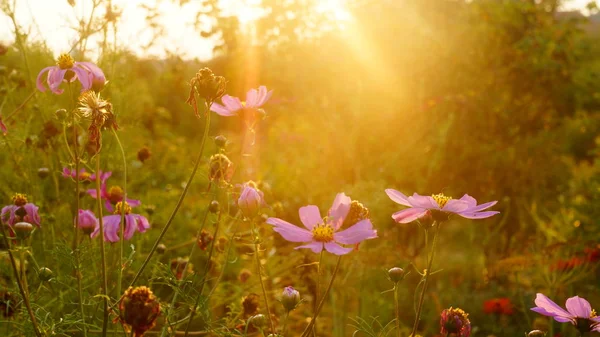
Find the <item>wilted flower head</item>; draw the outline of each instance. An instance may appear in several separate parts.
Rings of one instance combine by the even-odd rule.
[[[441,326],[441,331],[442,335],[454,333],[459,337],[469,337],[471,332],[471,325],[467,315],[462,309],[449,307],[449,309],[444,309],[441,314],[440,324]]]
[[[258,190],[255,183],[250,181],[242,185],[242,191],[238,199],[237,203],[239,208],[244,215],[248,217],[256,215],[257,211],[264,205],[264,195],[262,191]]]
[[[537,307],[531,308],[531,310],[545,316],[553,317],[558,322],[564,323],[568,322],[575,326],[582,334],[592,331],[600,332],[600,317],[597,316],[595,310],[592,310],[590,303],[586,300],[577,296],[567,299],[566,304],[566,310],[557,305],[557,304],[541,293],[537,293],[535,301]]]
[[[124,196],[124,192],[122,188],[118,185],[114,185],[108,188],[106,182],[111,176],[113,172],[105,172],[99,171],[98,173],[100,176],[101,184],[100,195],[101,199],[105,200],[105,205],[106,209],[110,212],[115,211],[113,206],[122,201]],[[141,201],[127,198],[126,201],[129,206],[134,207],[141,205]],[[92,198],[97,198],[96,188],[92,189],[88,189],[87,192]],[[92,174],[89,178],[90,180],[95,181],[96,179],[96,174]]]
[[[142,162],[143,163],[148,159],[150,158],[152,154],[149,148],[145,146],[138,151],[137,156],[138,160]]]
[[[409,197],[398,191],[393,189],[386,189],[385,191],[391,200],[402,205],[411,207],[392,214],[392,218],[397,222],[402,223],[408,223],[428,215],[432,214],[436,217],[444,219],[449,214],[457,214],[465,218],[472,219],[478,219],[487,218],[499,213],[496,211],[482,211],[494,205],[498,202],[494,201],[478,205],[476,199],[466,194],[459,199],[453,199],[440,193],[430,196],[422,196],[416,193]]]
[[[322,218],[319,210],[317,206],[312,205],[301,207],[299,211],[300,219],[306,229],[303,229],[278,218],[268,218],[266,223],[274,226],[274,230],[277,232],[285,239],[292,242],[304,242],[308,244],[296,247],[296,249],[303,248],[308,248],[316,253],[320,253],[324,248],[331,253],[338,255],[343,255],[350,252],[354,249],[341,246],[338,244],[355,245],[365,240],[370,239],[377,238],[377,231],[373,229],[372,222],[368,219],[364,219],[344,230],[340,231],[339,230],[349,212],[351,203],[351,199],[343,193],[339,193],[336,197],[328,213],[327,217]]]
[[[197,107],[197,102],[195,97],[195,93],[202,98],[204,98],[209,105],[224,95],[226,88],[226,81],[224,77],[220,76],[215,76],[213,72],[208,68],[205,67],[198,71],[194,77],[190,81],[190,92],[186,103],[190,104],[194,109],[196,116],[200,118]]]
[[[209,162],[209,179],[212,181],[216,180],[220,182],[225,181],[229,181],[233,173],[233,168],[232,163],[226,155],[222,154],[215,154],[210,157]]]
[[[245,296],[242,300],[242,307],[243,311],[242,313],[244,317],[249,317],[254,315],[258,313],[260,301],[260,296],[254,293],[250,293],[249,295]]]
[[[370,215],[369,209],[364,206],[363,204],[356,200],[352,200],[350,205],[350,209],[342,226],[345,227],[358,222],[362,220],[369,219]]]
[[[78,79],[82,86],[81,91],[91,90],[94,85],[98,86],[105,83],[106,79],[104,74],[100,68],[91,62],[76,62],[70,55],[65,53],[59,56],[56,66],[47,67],[41,70],[37,77],[36,83],[38,90],[44,92],[47,90],[42,81],[44,73],[48,72],[47,81],[47,85],[54,94],[62,94],[64,90],[59,88],[62,82],[65,81],[72,82]]]
[[[88,128],[89,137],[88,142],[94,146],[96,152],[100,151],[101,145],[101,131],[110,127],[118,129],[115,116],[112,109],[112,104],[101,98],[99,93],[89,90],[81,94],[78,100],[79,103],[78,112],[81,116],[90,120],[90,125]]]
[[[206,250],[211,242],[213,241],[214,237],[207,231],[203,229],[201,232],[199,237],[197,241],[198,245],[201,250]]]
[[[270,98],[274,90],[268,91],[265,86],[261,86],[257,89],[250,89],[247,93],[245,102],[241,102],[239,98],[228,95],[224,95],[222,98],[223,105],[214,102],[211,106],[211,110],[222,116],[236,116],[240,110],[249,109],[258,109],[264,105]]]
[[[295,309],[301,301],[300,294],[297,290],[290,286],[286,287],[285,287],[283,291],[281,296],[281,300],[280,300],[283,306],[288,312]]]
[[[78,227],[86,234],[91,234],[97,226],[99,228],[98,220],[93,212],[89,210],[80,209],[78,212]]]
[[[115,207],[114,214],[103,217],[104,235],[104,240],[111,242],[118,242],[119,240],[122,207],[124,207],[125,213],[125,223],[124,238],[127,240],[131,239],[136,231],[143,233],[151,227],[147,219],[143,215],[131,213],[132,207],[126,202],[118,202]],[[89,236],[94,239],[100,232],[100,227],[98,223],[93,233]]]
[[[119,304],[119,308],[120,312],[119,317],[120,321],[131,329],[136,337],[141,337],[145,332],[153,327],[157,318],[160,313],[160,303],[149,288],[144,286],[136,287],[137,288],[130,287],[126,290]]]
[[[26,195],[18,193],[13,196],[13,204],[3,207],[0,214],[0,218],[1,222],[7,225],[11,226],[19,222],[26,222],[37,225],[39,228],[41,219],[38,213],[38,207],[32,203],[29,203]]]

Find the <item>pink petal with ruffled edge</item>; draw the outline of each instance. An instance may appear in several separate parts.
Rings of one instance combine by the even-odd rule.
[[[300,228],[285,221],[278,218],[268,218],[266,223],[274,226],[274,231],[278,232],[283,238],[289,241],[294,242],[308,242],[313,240],[311,232],[305,229]]]
[[[347,244],[356,244],[368,239],[377,238],[377,231],[373,229],[373,225],[369,219],[365,219],[346,229],[342,231],[334,233],[334,241],[338,243]]]
[[[566,300],[566,308],[568,312],[577,317],[584,318],[590,318],[591,311],[592,311],[590,303],[586,300],[577,296],[570,298]]]
[[[306,248],[310,249],[315,253],[320,253],[323,249],[323,244],[324,243],[315,241],[304,245],[295,247],[295,249],[302,249]]]
[[[92,85],[94,81],[99,81],[97,82],[105,83],[106,82],[106,78],[103,72],[98,66],[93,63],[89,62],[77,62],[74,64],[80,66],[90,72],[92,79]]]
[[[310,231],[317,225],[323,223],[323,220],[320,214],[319,208],[314,205],[310,205],[299,208],[299,216],[301,221],[306,228]]]
[[[423,196],[416,193],[414,193],[413,196],[408,197],[408,201],[413,207],[429,209],[440,209],[440,208],[437,202],[430,196]]]
[[[23,206],[26,211],[27,214],[24,219],[27,222],[37,225],[39,228],[40,226],[41,219],[38,212],[39,208],[35,205],[31,203],[28,203]]]
[[[216,103],[212,103],[210,110],[222,116],[228,117],[231,116],[235,116],[238,114],[237,113],[229,111],[226,107],[220,104]]]
[[[544,295],[540,293],[538,293],[535,300],[536,307],[530,309],[533,311],[543,315],[553,317],[556,321],[564,323],[565,322],[574,322],[574,316],[559,306],[554,302]]]
[[[243,106],[239,98],[230,96],[229,95],[225,95],[221,98],[222,102],[225,106],[230,112],[234,112],[239,110],[243,108]]]
[[[352,248],[346,248],[339,245],[334,242],[329,242],[324,244],[326,250],[331,253],[337,255],[344,255],[349,253],[354,249]]]
[[[43,68],[39,73],[36,79],[36,83],[37,89],[41,91],[41,92],[45,92],[47,89],[44,85],[42,80],[43,74],[50,71],[51,69],[58,68],[57,66],[48,66],[50,67]]]
[[[82,68],[76,67],[69,69],[75,73],[77,78],[80,82],[82,86],[81,92],[86,91],[90,89],[92,85],[92,76],[90,72]]]
[[[256,89],[251,89],[247,92],[246,97],[245,107],[248,108],[254,108],[257,106],[258,92]]]
[[[67,71],[67,69],[60,69],[59,67],[55,67],[51,69],[50,69],[48,73],[47,83],[49,87],[52,92],[59,95],[63,93],[64,91],[65,90],[59,88],[59,87],[62,83],[64,79],[64,77]]]
[[[401,192],[393,189],[386,189],[385,191],[389,198],[393,201],[399,204],[406,206],[412,207],[408,199],[408,197]]]
[[[409,208],[397,212],[392,215],[392,217],[396,222],[401,223],[409,223],[422,217],[426,215],[429,211],[429,210],[422,208]]]
[[[133,236],[137,228],[137,222],[136,215],[134,214],[128,214],[126,215],[125,216],[125,221],[126,225],[124,233],[124,237],[126,240],[130,240]]]
[[[328,214],[329,219],[328,220],[335,230],[339,229],[343,223],[350,209],[351,202],[351,198],[347,196],[343,193],[338,193],[335,198],[331,208],[329,209]]]
[[[465,201],[455,199],[451,199],[446,203],[442,209],[442,211],[446,212],[455,213],[459,213],[468,209],[469,208],[469,204]]]

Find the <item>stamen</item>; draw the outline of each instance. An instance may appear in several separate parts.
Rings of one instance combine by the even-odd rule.
[[[73,67],[75,62],[74,59],[68,54],[64,53],[60,55],[57,61],[57,65],[58,65],[60,69],[69,69]]]
[[[438,193],[440,194],[433,194],[432,197],[436,202],[439,206],[441,208],[442,208],[446,205],[448,201],[452,199],[452,197],[445,196],[443,193]]]
[[[314,227],[312,231],[313,238],[315,241],[322,242],[329,242],[333,241],[333,235],[334,231],[332,227],[325,223],[323,223]]]

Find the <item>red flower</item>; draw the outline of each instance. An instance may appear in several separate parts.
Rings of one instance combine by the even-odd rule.
[[[488,314],[513,315],[514,311],[513,306],[509,298],[494,298],[496,299],[491,299],[484,302],[484,312]]]

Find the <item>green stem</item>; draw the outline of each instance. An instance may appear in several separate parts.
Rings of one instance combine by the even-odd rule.
[[[435,250],[437,242],[438,234],[440,229],[441,223],[433,225],[436,226],[430,255],[428,260],[427,269],[424,271],[423,280],[424,283],[421,292],[417,309],[415,320],[412,331],[410,336],[415,336],[416,330],[417,330],[423,305],[425,294],[429,280],[429,276],[431,275],[431,270],[433,261],[435,254]]]
[[[254,243],[254,252],[257,271],[257,275],[259,279],[264,299],[268,317],[271,329],[271,333],[274,334],[276,333],[274,327],[271,315],[270,310],[267,293],[264,284],[261,271],[261,266],[259,254],[259,248],[258,239],[259,241],[258,232],[255,228],[255,224],[254,221],[251,221],[253,239]],[[256,231],[256,236],[255,234]]]
[[[337,262],[330,281],[326,290],[322,296],[316,311],[308,326],[306,327],[301,336],[302,337],[306,337],[312,329],[317,317],[318,316],[331,289],[336,276],[340,266],[342,257],[344,255],[340,255]]]
[[[181,287],[181,284],[183,284],[187,273],[187,269],[189,261],[191,260],[197,244],[193,244],[187,260],[184,265],[183,272],[182,271],[180,282],[178,283],[178,287]],[[206,209],[203,218],[201,225],[197,233],[196,238],[196,243],[200,238],[201,232],[204,228],[209,211],[210,202]],[[175,291],[170,306],[166,310],[165,316],[169,318],[169,313],[171,308],[175,306],[179,291]],[[162,328],[161,337],[164,337],[166,334],[168,326],[166,325]],[[175,271],[179,270],[180,265],[178,262]],[[213,239],[216,240],[216,237]]]
[[[104,235],[104,226],[102,212],[101,184],[100,163],[100,153],[96,153],[96,196],[100,234],[100,246],[101,262],[102,284],[103,305],[104,309],[103,315],[102,336],[105,337],[107,332],[109,316],[108,297],[108,285],[107,278],[106,261]],[[121,241],[123,241],[124,237],[121,237]]]
[[[202,283],[199,290],[197,297],[196,297],[194,306],[191,311],[190,314],[187,326],[186,325],[185,333],[184,337],[187,337],[192,322],[197,308],[200,302],[203,290],[207,282],[207,278],[211,263],[212,256],[216,242],[215,239],[212,244],[208,254],[207,261],[202,279]],[[215,225],[215,230],[213,236],[216,240],[218,234],[222,211],[219,211],[217,221]]]
[[[322,249],[319,256],[319,262],[317,266],[317,273],[316,288],[314,306],[314,313],[316,313],[319,301],[320,285],[321,279],[320,281],[321,271],[322,261],[324,252]],[[316,336],[317,330],[316,321],[313,325],[313,336]]]
[[[207,296],[206,301],[208,301],[212,295],[216,290],[225,272],[226,267],[228,263],[230,254],[233,247],[234,246],[233,241],[238,231],[239,223],[237,220],[241,212],[238,211],[237,215],[234,217],[235,225],[233,232],[229,240],[230,242],[225,259],[225,262],[219,276],[216,281],[214,286]]]
[[[288,320],[289,316],[289,311],[287,311],[285,315],[282,329],[282,335],[285,336],[287,325]]]
[[[394,288],[394,295],[395,315],[396,324],[397,336],[401,337],[400,324],[400,320],[399,301],[399,290],[398,283],[395,283]]]
[[[29,297],[22,283],[19,271],[16,265],[15,259],[10,248],[10,243],[6,234],[5,227],[3,224],[0,224],[0,228],[4,243],[7,248],[8,255],[13,269],[13,272],[17,280],[17,284],[24,303],[29,314],[34,331],[37,337],[43,337],[39,329],[38,324],[30,304]]]
[[[201,141],[200,148],[193,170],[188,180],[176,205],[167,222],[156,241],[153,247],[130,284],[132,287],[139,278],[146,267],[157,248],[170,226],[174,218],[183,202],[188,190],[191,185],[194,178],[203,154],[204,147],[207,139],[210,125],[210,117],[211,115],[209,110],[210,102],[205,102],[205,110],[207,118],[203,136]]]

